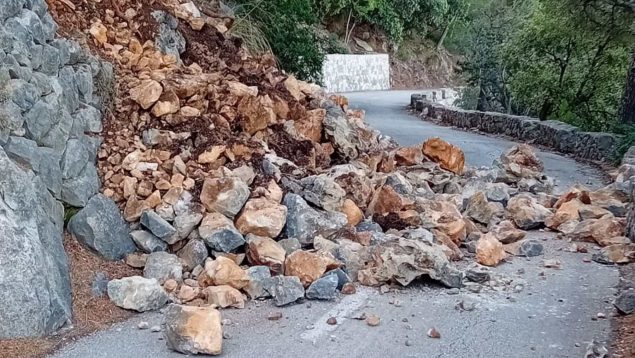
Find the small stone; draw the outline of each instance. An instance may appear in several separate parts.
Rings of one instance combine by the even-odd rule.
[[[606,314],[601,312],[600,312],[596,314],[596,317],[600,319],[604,319],[606,318]]]
[[[616,300],[614,304],[618,311],[620,313],[624,315],[629,315],[635,312],[635,291],[626,291],[620,294]]]
[[[430,328],[427,332],[428,337],[435,339],[440,339],[441,337],[441,335],[436,328]]]
[[[327,324],[332,325],[336,325],[338,323],[336,318],[334,317],[329,317],[326,322]]]
[[[143,321],[141,322],[137,325],[137,328],[140,330],[145,330],[149,328],[149,323],[144,321]]]
[[[543,260],[543,266],[547,268],[561,269],[561,263],[559,260],[553,259],[547,259]]]
[[[406,340],[405,343],[406,346],[412,346],[413,344],[411,340]]]
[[[267,317],[267,319],[271,321],[275,321],[280,320],[283,316],[282,312],[271,312]]]
[[[178,287],[178,283],[176,280],[172,279],[167,279],[163,285],[164,289],[168,292],[174,292]]]
[[[150,331],[154,333],[157,333],[162,331],[162,328],[160,326],[156,325],[151,327],[150,326]]]
[[[366,324],[369,326],[374,327],[380,325],[381,320],[379,316],[375,315],[368,315],[365,319]]]
[[[521,244],[519,248],[519,255],[521,256],[532,257],[539,256],[543,254],[544,248],[542,244],[535,240],[524,240]]]
[[[331,275],[327,275],[313,282],[306,291],[306,296],[308,299],[331,300],[337,298],[337,291],[338,279],[336,275],[332,274]]]
[[[156,212],[152,211],[145,211],[141,216],[141,224],[151,232],[157,237],[162,240],[169,244],[175,244],[179,239],[176,233],[176,229],[165,220],[159,216]]]
[[[341,290],[342,295],[343,294],[349,295],[357,293],[356,292],[356,289],[353,283],[345,283]]]
[[[279,307],[295,302],[299,299],[304,297],[304,288],[297,276],[275,276],[267,280],[265,288],[274,298],[274,304]]]

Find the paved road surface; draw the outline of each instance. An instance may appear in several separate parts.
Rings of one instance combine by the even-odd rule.
[[[477,293],[462,288],[459,294],[423,283],[400,291],[381,294],[376,289],[360,288],[357,294],[344,297],[334,302],[307,302],[280,309],[267,302],[250,302],[245,310],[225,310],[222,315],[232,321],[224,328],[231,338],[224,340],[224,357],[355,357],[488,358],[582,357],[589,340],[607,341],[610,332],[609,321],[604,319],[593,320],[599,311],[609,314],[618,278],[617,269],[583,261],[593,253],[581,254],[566,252],[567,243],[555,239],[551,233],[535,232],[531,236],[544,241],[546,252],[544,256],[530,259],[516,258],[494,269],[495,274],[508,278],[509,285]],[[351,93],[352,104],[364,106],[370,122],[405,145],[418,143],[427,137],[437,135],[463,147],[470,165],[487,165],[505,149],[514,145],[508,141],[436,126],[404,114],[403,107],[409,100],[409,92]],[[154,313],[142,315],[69,345],[50,357],[59,358],[166,358],[183,356],[167,350],[160,333],[138,330],[136,326],[139,321],[147,321],[152,325],[161,323],[161,314]],[[545,160],[548,173],[559,178],[563,183],[597,181],[600,175],[593,169],[550,153],[540,155]],[[367,327],[363,321],[354,320],[363,313],[380,315],[382,321],[379,327]],[[561,260],[562,270],[543,268],[542,259]],[[472,311],[456,310],[455,305],[462,300],[475,303],[477,308]],[[437,340],[426,337],[426,331],[435,326],[442,336]],[[268,313],[281,311],[285,317],[278,321],[267,321]],[[337,317],[338,325],[330,326],[324,322],[331,316]]]

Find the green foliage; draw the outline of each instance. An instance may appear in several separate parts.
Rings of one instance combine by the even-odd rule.
[[[64,225],[66,226],[72,217],[79,212],[80,208],[78,208],[70,206],[65,206],[64,217]]]
[[[619,105],[630,58],[630,50],[635,40],[631,26],[635,18],[632,12],[618,4],[621,0],[531,0],[527,1],[505,0],[479,0],[474,2],[466,20],[458,28],[459,32],[450,39],[451,46],[464,46],[463,52],[465,57],[464,72],[468,85],[477,89],[478,94],[477,109],[492,110],[537,116],[543,119],[559,119],[592,131],[609,130],[614,129]]]

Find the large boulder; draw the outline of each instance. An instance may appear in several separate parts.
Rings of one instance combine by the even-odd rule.
[[[173,304],[167,307],[165,314],[165,328],[164,335],[167,346],[171,349],[184,354],[191,355],[199,354],[218,355],[222,353],[222,343],[223,337],[220,312],[212,306],[195,307]]]
[[[529,195],[521,194],[510,199],[507,208],[511,219],[520,229],[529,230],[539,228],[544,225],[546,221],[550,218],[552,214],[550,210],[538,203],[536,199]]]
[[[244,235],[250,234],[272,238],[277,237],[281,232],[286,222],[287,208],[277,202],[264,198],[256,198],[248,201],[245,205],[236,222],[236,226],[240,232]]]
[[[577,224],[573,230],[568,236],[573,240],[595,242],[601,246],[608,246],[617,243],[612,239],[622,237],[624,234],[624,225],[622,221],[613,217],[605,217],[600,219],[591,219],[585,220]]]
[[[150,279],[138,276],[133,276],[109,281],[107,287],[108,296],[113,303],[119,307],[126,309],[142,312],[159,309],[167,303],[168,297],[166,293],[156,279]]]
[[[25,171],[7,157],[3,149],[0,148],[0,223],[2,233],[0,243],[0,322],[0,339],[47,335],[51,333],[71,319],[71,290],[67,259],[62,243],[63,217],[63,208],[47,191],[43,184],[29,171]]]
[[[422,150],[425,155],[439,164],[442,168],[457,174],[462,174],[465,166],[465,159],[463,151],[458,147],[446,142],[439,138],[432,138],[423,143]]]
[[[276,274],[282,274],[284,271],[284,265],[286,254],[285,249],[279,244],[271,238],[254,236],[254,235],[248,236],[248,241],[246,253],[250,264],[253,265],[263,265],[269,267],[271,271]]]
[[[97,194],[90,199],[85,207],[72,217],[68,225],[69,232],[80,242],[96,253],[108,260],[119,260],[124,258],[126,254],[136,251],[135,244],[129,235],[129,228],[116,204],[109,198],[101,194]]]
[[[316,236],[321,235],[326,237],[347,225],[348,221],[346,215],[340,213],[319,211],[309,206],[299,195],[289,193],[284,197],[283,204],[288,210],[285,232],[287,237],[298,239],[302,245],[310,245]]]

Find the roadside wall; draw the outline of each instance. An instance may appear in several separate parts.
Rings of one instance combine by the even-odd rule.
[[[57,25],[49,13],[46,0],[0,0],[0,194],[0,315],[0,339],[49,334],[69,321],[71,316],[71,291],[67,259],[63,247],[64,205],[82,208],[99,189],[100,183],[95,163],[101,140],[97,134],[102,130],[102,105],[104,100],[94,88],[107,88],[113,82],[113,70],[111,66],[84,52],[77,42],[56,37]]]
[[[411,97],[411,106],[418,112],[422,112],[423,116],[430,118],[444,125],[467,129],[476,129],[485,133],[500,134],[521,140],[545,146],[561,153],[570,154],[577,158],[600,161],[609,161],[613,159],[614,151],[619,140],[619,136],[610,133],[592,132],[584,132],[574,126],[559,121],[551,120],[544,121],[534,118],[489,112],[470,111],[447,107],[425,100],[420,95],[416,94]]]
[[[336,54],[327,55],[326,61],[323,66],[323,76],[324,86],[328,92],[346,92],[390,89],[390,71],[389,54],[358,55]]]

